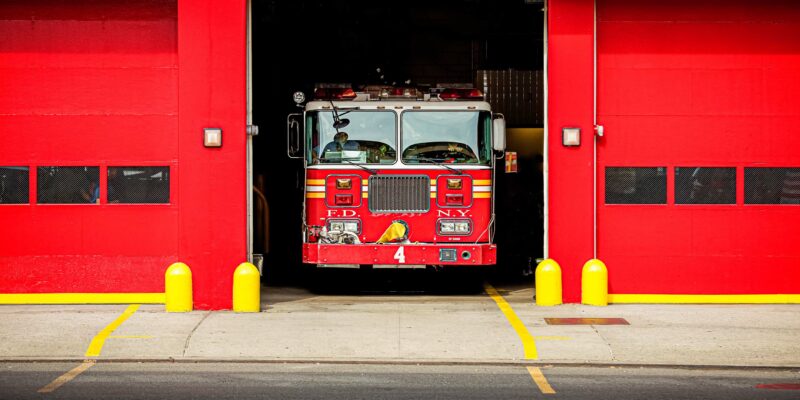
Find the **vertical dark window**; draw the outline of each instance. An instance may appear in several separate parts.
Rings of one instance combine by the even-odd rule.
[[[675,167],[675,204],[736,204],[736,169],[731,167]]]
[[[800,168],[756,167],[745,168],[745,195],[744,204],[779,204],[800,205]]]
[[[25,204],[29,203],[29,167],[3,166],[0,169],[0,204]]]
[[[108,182],[107,199],[108,203],[158,204],[169,203],[170,199],[169,183],[170,179],[170,170],[168,166],[131,166],[127,167],[108,167]]]
[[[666,167],[605,167],[605,204],[666,204]]]
[[[68,167],[58,166],[37,167],[37,202],[43,204],[88,204],[97,203],[99,198],[99,167],[93,166],[72,166]]]

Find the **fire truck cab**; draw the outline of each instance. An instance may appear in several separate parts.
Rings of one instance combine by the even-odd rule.
[[[288,119],[288,152],[290,157],[303,159],[305,175],[303,219],[303,262],[321,267],[356,268],[367,265],[376,268],[423,268],[427,266],[492,265],[496,263],[496,247],[493,242],[494,226],[494,190],[493,181],[496,156],[505,150],[505,125],[502,115],[493,113],[479,91],[472,89],[453,89],[422,95],[416,90],[383,89],[374,93],[356,93],[349,89],[316,89],[315,100],[305,103],[302,93],[295,93],[295,100],[303,109],[303,114],[291,114]]]

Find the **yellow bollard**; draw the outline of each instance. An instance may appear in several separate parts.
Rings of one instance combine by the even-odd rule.
[[[165,304],[167,312],[187,312],[192,311],[193,307],[192,286],[192,276],[190,268],[185,264],[180,262],[176,262],[169,267],[165,273]]]
[[[235,312],[260,312],[260,275],[258,269],[251,263],[246,262],[239,265],[234,272],[233,289],[233,308]]]
[[[539,306],[552,306],[562,304],[562,278],[561,269],[558,263],[551,259],[546,259],[537,266],[535,271],[536,293],[536,304]]]
[[[591,259],[584,264],[582,271],[582,304],[598,306],[608,306],[608,273],[607,268],[603,262],[597,259]]]

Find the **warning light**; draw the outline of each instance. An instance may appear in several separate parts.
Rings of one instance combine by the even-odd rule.
[[[512,152],[508,151],[510,152],[505,152],[505,173],[517,173],[518,171],[517,156],[517,152]]]
[[[460,179],[447,179],[447,188],[456,190],[458,189],[462,189],[462,180]]]
[[[356,99],[357,95],[352,88],[315,88],[314,95],[315,99],[322,100],[351,100]]]
[[[449,206],[458,205],[463,205],[464,203],[464,195],[462,194],[446,194],[445,199],[445,204]]]
[[[351,189],[352,185],[352,180],[348,178],[337,178],[336,181],[336,188],[339,189]]]
[[[483,92],[477,89],[446,89],[438,95],[441,100],[482,100],[484,97]]]
[[[416,88],[404,87],[384,87],[380,89],[379,98],[415,98],[419,97],[420,92]]]
[[[335,195],[335,205],[340,206],[348,206],[353,205],[353,195],[351,194],[339,194]]]

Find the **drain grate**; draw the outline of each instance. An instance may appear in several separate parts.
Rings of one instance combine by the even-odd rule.
[[[623,318],[545,318],[546,323],[549,325],[631,325]]]

